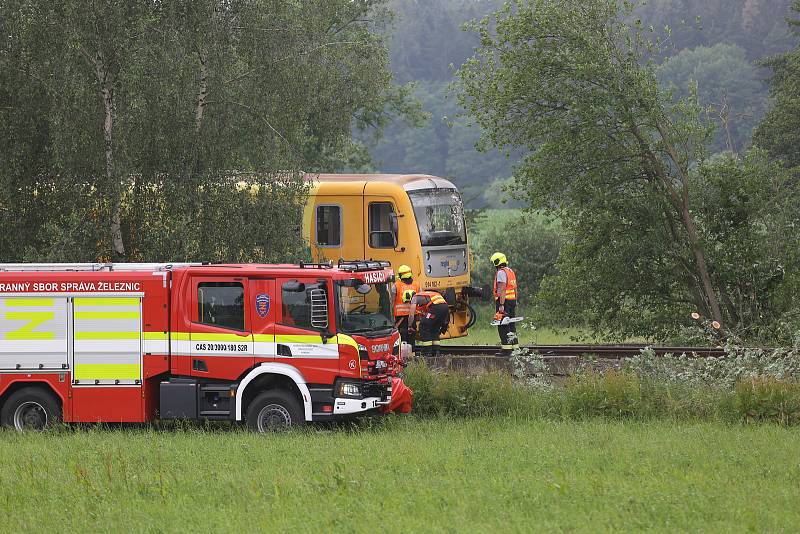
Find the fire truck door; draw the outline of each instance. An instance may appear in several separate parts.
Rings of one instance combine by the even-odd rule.
[[[274,360],[275,356],[275,305],[275,279],[249,279],[249,306],[252,311],[252,330],[254,341],[254,358],[256,362]]]
[[[100,294],[91,296],[71,298],[72,316],[72,421],[102,421],[139,422],[144,420],[142,390],[142,296],[127,294]]]
[[[110,386],[123,386],[140,385],[142,378],[142,339],[141,296],[104,296],[94,297],[77,297],[72,299],[73,309],[73,383],[76,387],[97,385]]]
[[[240,277],[197,277],[192,280],[192,299],[190,343],[191,375],[217,379],[236,379],[253,365],[253,338],[250,325],[253,311],[246,303],[246,296],[248,292],[248,280]]]

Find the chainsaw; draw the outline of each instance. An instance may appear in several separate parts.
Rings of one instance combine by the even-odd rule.
[[[504,313],[498,311],[491,322],[491,326],[505,325],[522,321],[525,317],[509,317]]]

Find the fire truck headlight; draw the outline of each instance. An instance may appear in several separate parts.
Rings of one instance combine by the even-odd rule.
[[[361,392],[359,384],[351,383],[347,382],[343,382],[339,384],[338,391],[338,396],[361,397]]]
[[[384,360],[377,360],[375,363],[375,369],[378,370],[387,368],[387,362]]]

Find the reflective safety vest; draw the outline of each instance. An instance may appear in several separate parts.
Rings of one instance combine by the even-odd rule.
[[[503,267],[497,271],[503,271],[506,273],[507,281],[505,288],[505,299],[510,300],[517,300],[517,283],[516,276],[512,269],[508,267]],[[497,280],[497,276],[495,276],[493,292],[495,299],[499,298],[497,287],[498,283]]]
[[[446,300],[438,292],[432,291],[423,291],[415,295],[417,306],[415,315],[423,315],[428,313],[430,306],[437,304],[446,303]]]
[[[416,293],[419,293],[419,285],[416,281],[409,284],[401,280],[396,280],[395,285],[394,312],[395,318],[408,315],[411,309],[411,302],[405,303],[402,301],[403,293],[407,290],[412,290]]]

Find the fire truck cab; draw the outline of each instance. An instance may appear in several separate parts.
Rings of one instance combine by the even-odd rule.
[[[226,264],[0,264],[0,421],[19,430],[44,427],[56,422],[143,422],[159,419],[241,420],[258,433],[318,421],[330,421],[385,409],[391,400],[392,381],[399,359],[400,339],[393,320],[389,287],[394,278],[387,262],[342,262],[337,267],[330,264],[271,265]]]

